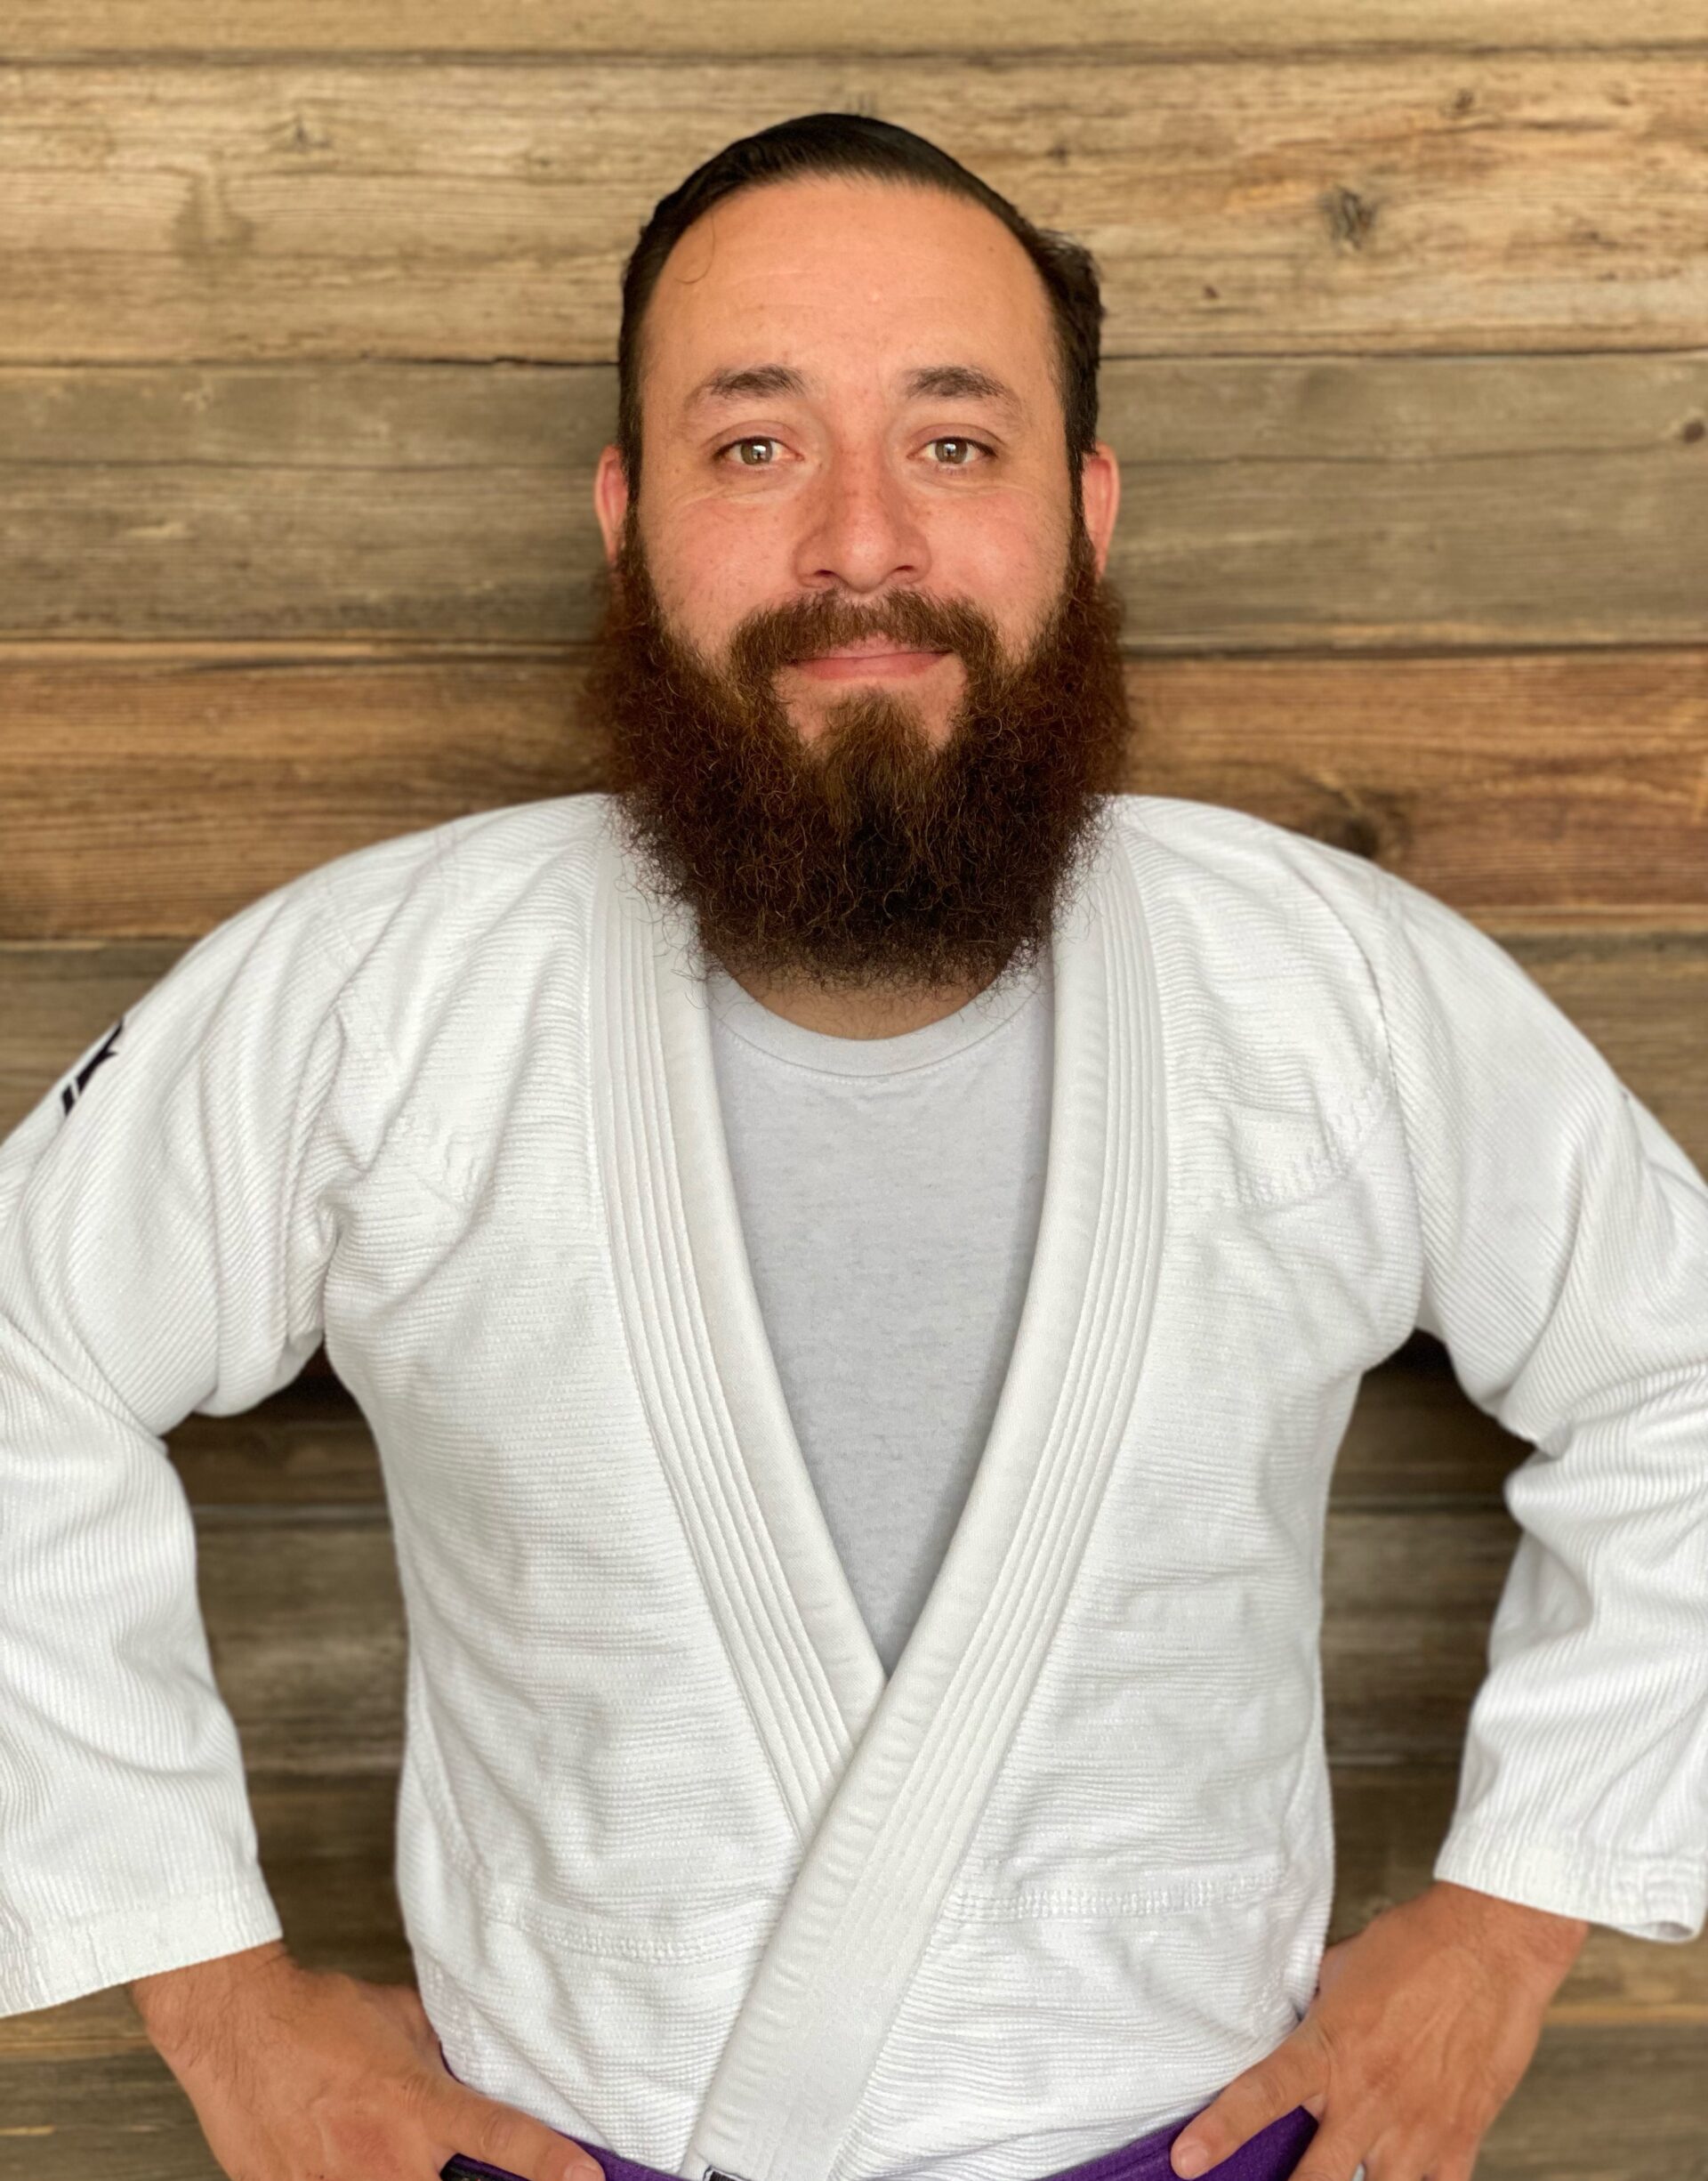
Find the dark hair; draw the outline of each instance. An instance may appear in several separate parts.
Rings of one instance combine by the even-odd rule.
[[[618,355],[618,450],[632,492],[639,483],[640,336],[645,312],[668,254],[684,232],[715,205],[745,188],[817,174],[853,174],[936,188],[971,199],[994,214],[1024,246],[1043,281],[1056,329],[1068,452],[1076,500],[1080,462],[1094,447],[1098,414],[1097,380],[1103,310],[1095,263],[1088,249],[1066,236],[1036,226],[996,191],[930,141],[899,125],[862,115],[821,111],[779,122],[723,147],[657,204],[624,268]]]

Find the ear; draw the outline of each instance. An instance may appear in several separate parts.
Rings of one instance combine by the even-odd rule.
[[[1081,474],[1083,505],[1086,529],[1093,546],[1099,576],[1104,574],[1119,504],[1120,486],[1118,464],[1112,448],[1100,439],[1083,461]]]
[[[622,529],[629,502],[628,484],[618,451],[614,444],[608,444],[601,451],[593,482],[593,502],[603,537],[607,563],[614,562],[618,550]]]

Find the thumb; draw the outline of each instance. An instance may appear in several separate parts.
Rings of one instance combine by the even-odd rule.
[[[523,2112],[472,2091],[451,2091],[435,2120],[435,2138],[455,2146],[439,2169],[442,2175],[472,2171],[483,2181],[607,2181],[602,2168],[579,2143]]]

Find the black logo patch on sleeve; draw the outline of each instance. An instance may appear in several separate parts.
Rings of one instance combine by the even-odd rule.
[[[68,1116],[78,1100],[82,1097],[93,1073],[105,1061],[113,1056],[115,1046],[125,1019],[121,1016],[100,1047],[82,1066],[72,1079],[61,1088],[61,1103],[64,1114]]]

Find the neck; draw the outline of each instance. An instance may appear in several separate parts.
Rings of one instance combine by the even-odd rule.
[[[809,1030],[842,1038],[875,1038],[898,1036],[943,1019],[971,1002],[995,980],[994,976],[960,985],[902,991],[838,991],[765,977],[752,971],[728,973],[753,998],[772,1012]]]

